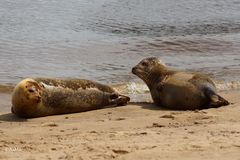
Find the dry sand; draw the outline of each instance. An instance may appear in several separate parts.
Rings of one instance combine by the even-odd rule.
[[[27,159],[31,160],[36,159],[77,159],[81,160],[100,159],[105,160],[112,159],[129,160],[164,159],[189,159],[220,160],[224,159],[229,160],[240,160],[240,91],[228,91],[220,94],[235,104],[215,109],[209,109],[198,111],[171,111],[162,109],[150,104],[139,103],[121,107],[109,108],[81,113],[53,116],[31,119],[20,119],[8,112],[0,114],[0,159]],[[0,106],[10,109],[10,93],[2,93]]]

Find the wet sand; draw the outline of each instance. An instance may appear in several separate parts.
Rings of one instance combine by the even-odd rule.
[[[53,116],[31,119],[20,119],[8,112],[2,112],[0,115],[0,159],[31,159],[82,159],[86,160],[91,159],[102,159],[106,160],[111,159],[134,159],[138,160],[153,159],[207,159],[211,160],[234,159],[239,159],[240,155],[240,144],[239,140],[240,136],[240,121],[239,117],[240,109],[240,91],[227,91],[220,94],[233,103],[228,106],[215,109],[209,109],[198,111],[171,111],[156,107],[154,105],[141,103],[120,107],[104,109],[80,113]],[[10,94],[0,94],[1,100],[1,104],[10,107],[9,101]]]

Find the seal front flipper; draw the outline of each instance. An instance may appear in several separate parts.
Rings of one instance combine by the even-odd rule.
[[[130,101],[130,97],[123,95],[119,95],[117,102],[117,105],[119,106],[128,105],[126,104]]]
[[[213,89],[208,88],[204,88],[204,93],[207,98],[209,98],[210,101],[208,105],[210,107],[217,108],[223,106],[229,105],[229,102],[219,95],[212,90]]]
[[[110,104],[120,106],[127,105],[127,104],[130,100],[131,99],[127,96],[116,93],[109,93],[111,94],[110,97]]]
[[[163,90],[164,84],[163,82],[159,82],[157,85],[156,90],[157,88],[157,91],[161,92]]]

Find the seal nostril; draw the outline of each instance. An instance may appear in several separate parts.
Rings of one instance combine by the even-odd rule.
[[[136,71],[136,67],[133,67],[132,69],[132,73],[135,73]]]

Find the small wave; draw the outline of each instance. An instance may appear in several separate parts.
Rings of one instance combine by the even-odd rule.
[[[127,83],[119,84],[113,86],[116,90],[122,94],[128,95],[131,99],[131,102],[137,103],[142,102],[148,102],[146,103],[152,102],[152,99],[150,93],[149,95],[149,90],[147,86],[143,83],[131,82]]]
[[[219,91],[232,90],[240,89],[240,81],[236,81],[224,82],[220,82],[220,81],[216,83],[216,86]]]
[[[146,103],[152,102],[152,99],[150,94],[149,93],[149,89],[146,84],[140,83],[131,82],[126,85],[126,86],[129,97],[130,95],[131,101],[132,102],[136,102],[134,103],[141,102],[148,102]]]
[[[149,91],[148,87],[144,84],[131,82],[132,83],[127,84],[127,88],[130,94],[144,93],[148,93]]]
[[[168,36],[197,35],[222,34],[225,33],[239,33],[240,29],[240,23],[238,22],[220,22],[215,24],[209,23],[204,24],[179,25],[173,26],[175,25],[161,24],[132,24],[116,22],[112,20],[101,19],[97,24],[94,20],[94,22],[87,23],[88,27],[88,29],[92,29],[94,31],[111,33],[112,34],[139,36],[145,36],[164,37]]]
[[[185,38],[171,39],[165,39],[167,40],[159,39],[155,39],[154,41],[146,43],[142,43],[142,45],[140,45],[140,47],[149,49],[154,50],[158,49],[159,50],[166,52],[182,52],[186,53],[187,52],[192,52],[190,53],[196,52],[207,53],[213,51],[217,52],[218,51],[231,51],[234,49],[235,45],[236,44],[229,42],[231,41],[226,41],[213,38],[196,38],[192,39],[184,37]]]

